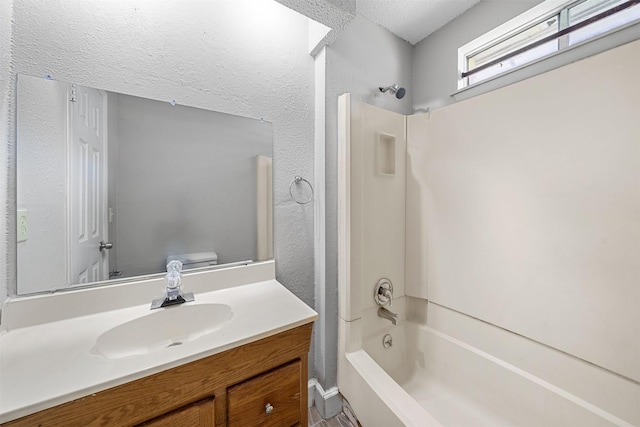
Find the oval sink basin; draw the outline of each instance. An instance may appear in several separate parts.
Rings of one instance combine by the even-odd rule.
[[[184,344],[216,331],[232,318],[233,313],[228,305],[220,304],[185,304],[156,310],[149,314],[119,325],[107,331],[98,337],[96,344],[96,349],[98,353],[110,359],[114,359],[151,353],[167,348]]]

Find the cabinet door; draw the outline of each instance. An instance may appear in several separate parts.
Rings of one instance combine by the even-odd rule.
[[[176,427],[180,426],[199,427],[213,427],[215,418],[214,415],[214,400],[212,398],[203,400],[191,405],[184,407],[141,424],[139,426],[152,427]]]
[[[291,427],[300,423],[301,404],[300,400],[301,374],[301,364],[298,360],[243,382],[228,389],[228,427],[265,426]]]

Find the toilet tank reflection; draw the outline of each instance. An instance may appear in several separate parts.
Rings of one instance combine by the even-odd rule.
[[[183,270],[213,266],[218,265],[218,254],[215,252],[201,252],[199,253],[194,253],[174,255],[167,257],[167,265],[172,261],[180,261],[182,264],[182,268]]]

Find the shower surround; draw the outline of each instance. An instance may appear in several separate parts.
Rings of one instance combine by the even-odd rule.
[[[425,114],[404,116],[362,103],[348,94],[340,97],[339,174],[339,388],[364,426],[493,425],[640,425],[640,312],[637,308],[640,301],[640,130],[640,40],[516,84]],[[395,291],[392,311],[398,314],[398,325],[378,316],[373,289],[381,278],[389,278]]]

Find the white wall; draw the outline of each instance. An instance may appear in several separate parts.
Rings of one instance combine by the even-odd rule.
[[[2,84],[10,90],[15,82],[11,72],[42,76],[50,73],[54,79],[161,100],[175,99],[178,103],[266,120],[273,123],[274,149],[274,253],[277,262],[277,278],[309,305],[313,305],[313,204],[301,206],[290,199],[288,187],[295,174],[310,179],[313,169],[313,59],[308,54],[307,19],[279,4],[265,1],[190,1],[188,7],[180,0],[166,0],[155,2],[125,0],[45,2],[26,0],[13,4],[14,23],[12,40],[15,47],[13,54],[14,69],[10,70],[2,61]],[[12,111],[15,107],[11,92],[2,92],[3,152],[10,154],[0,159],[2,190],[7,192],[7,220],[0,234],[3,261],[2,286],[15,291],[13,227],[15,194],[12,188],[14,164],[11,130],[15,122]],[[10,23],[11,2],[2,1],[2,47],[11,45],[5,32]]]
[[[337,260],[337,173],[338,109],[338,96],[344,93],[352,93],[364,102],[406,115],[412,111],[413,98],[411,76],[412,46],[395,35],[362,17],[356,17],[338,37],[335,42],[326,48],[325,107],[325,167],[325,218],[326,222],[325,249],[325,283],[316,283],[317,294],[322,294],[324,302],[320,315],[325,318],[323,342],[316,340],[316,373],[320,382],[326,389],[337,384],[337,337],[338,315]],[[407,89],[407,95],[400,101],[390,94],[380,94],[378,87],[391,85],[396,83]]]
[[[339,212],[341,224],[339,231],[340,258],[339,263],[340,319],[349,322],[364,318],[364,311],[376,311],[378,307],[374,299],[374,288],[381,279],[388,279],[393,289],[393,303],[400,301],[405,294],[405,236],[406,130],[406,116],[356,101],[349,94],[340,98],[341,133],[339,143],[339,174],[344,183],[339,192]]]
[[[421,285],[428,288],[428,300],[498,326],[631,379],[640,381],[640,322],[638,278],[640,274],[640,120],[640,40],[473,99],[438,109],[430,113],[421,144],[409,143],[409,153],[414,181],[420,189],[407,197],[421,199],[425,214],[408,219],[408,230],[426,230],[426,247],[408,247],[407,252],[417,252],[427,259],[427,270],[422,272]],[[415,295],[408,285],[406,294],[425,298],[423,293]]]
[[[67,282],[67,171],[67,84],[23,75],[18,81],[19,104],[17,110],[17,137],[18,143],[16,153],[19,164],[17,168],[17,208],[27,210],[28,237],[25,241],[17,243],[17,273],[19,282],[18,293],[23,294],[57,289]]]
[[[538,4],[543,0],[484,0],[479,3],[416,45],[413,61],[414,110],[433,109],[454,102],[450,95],[457,90],[457,80],[458,70],[457,53],[459,47]]]

